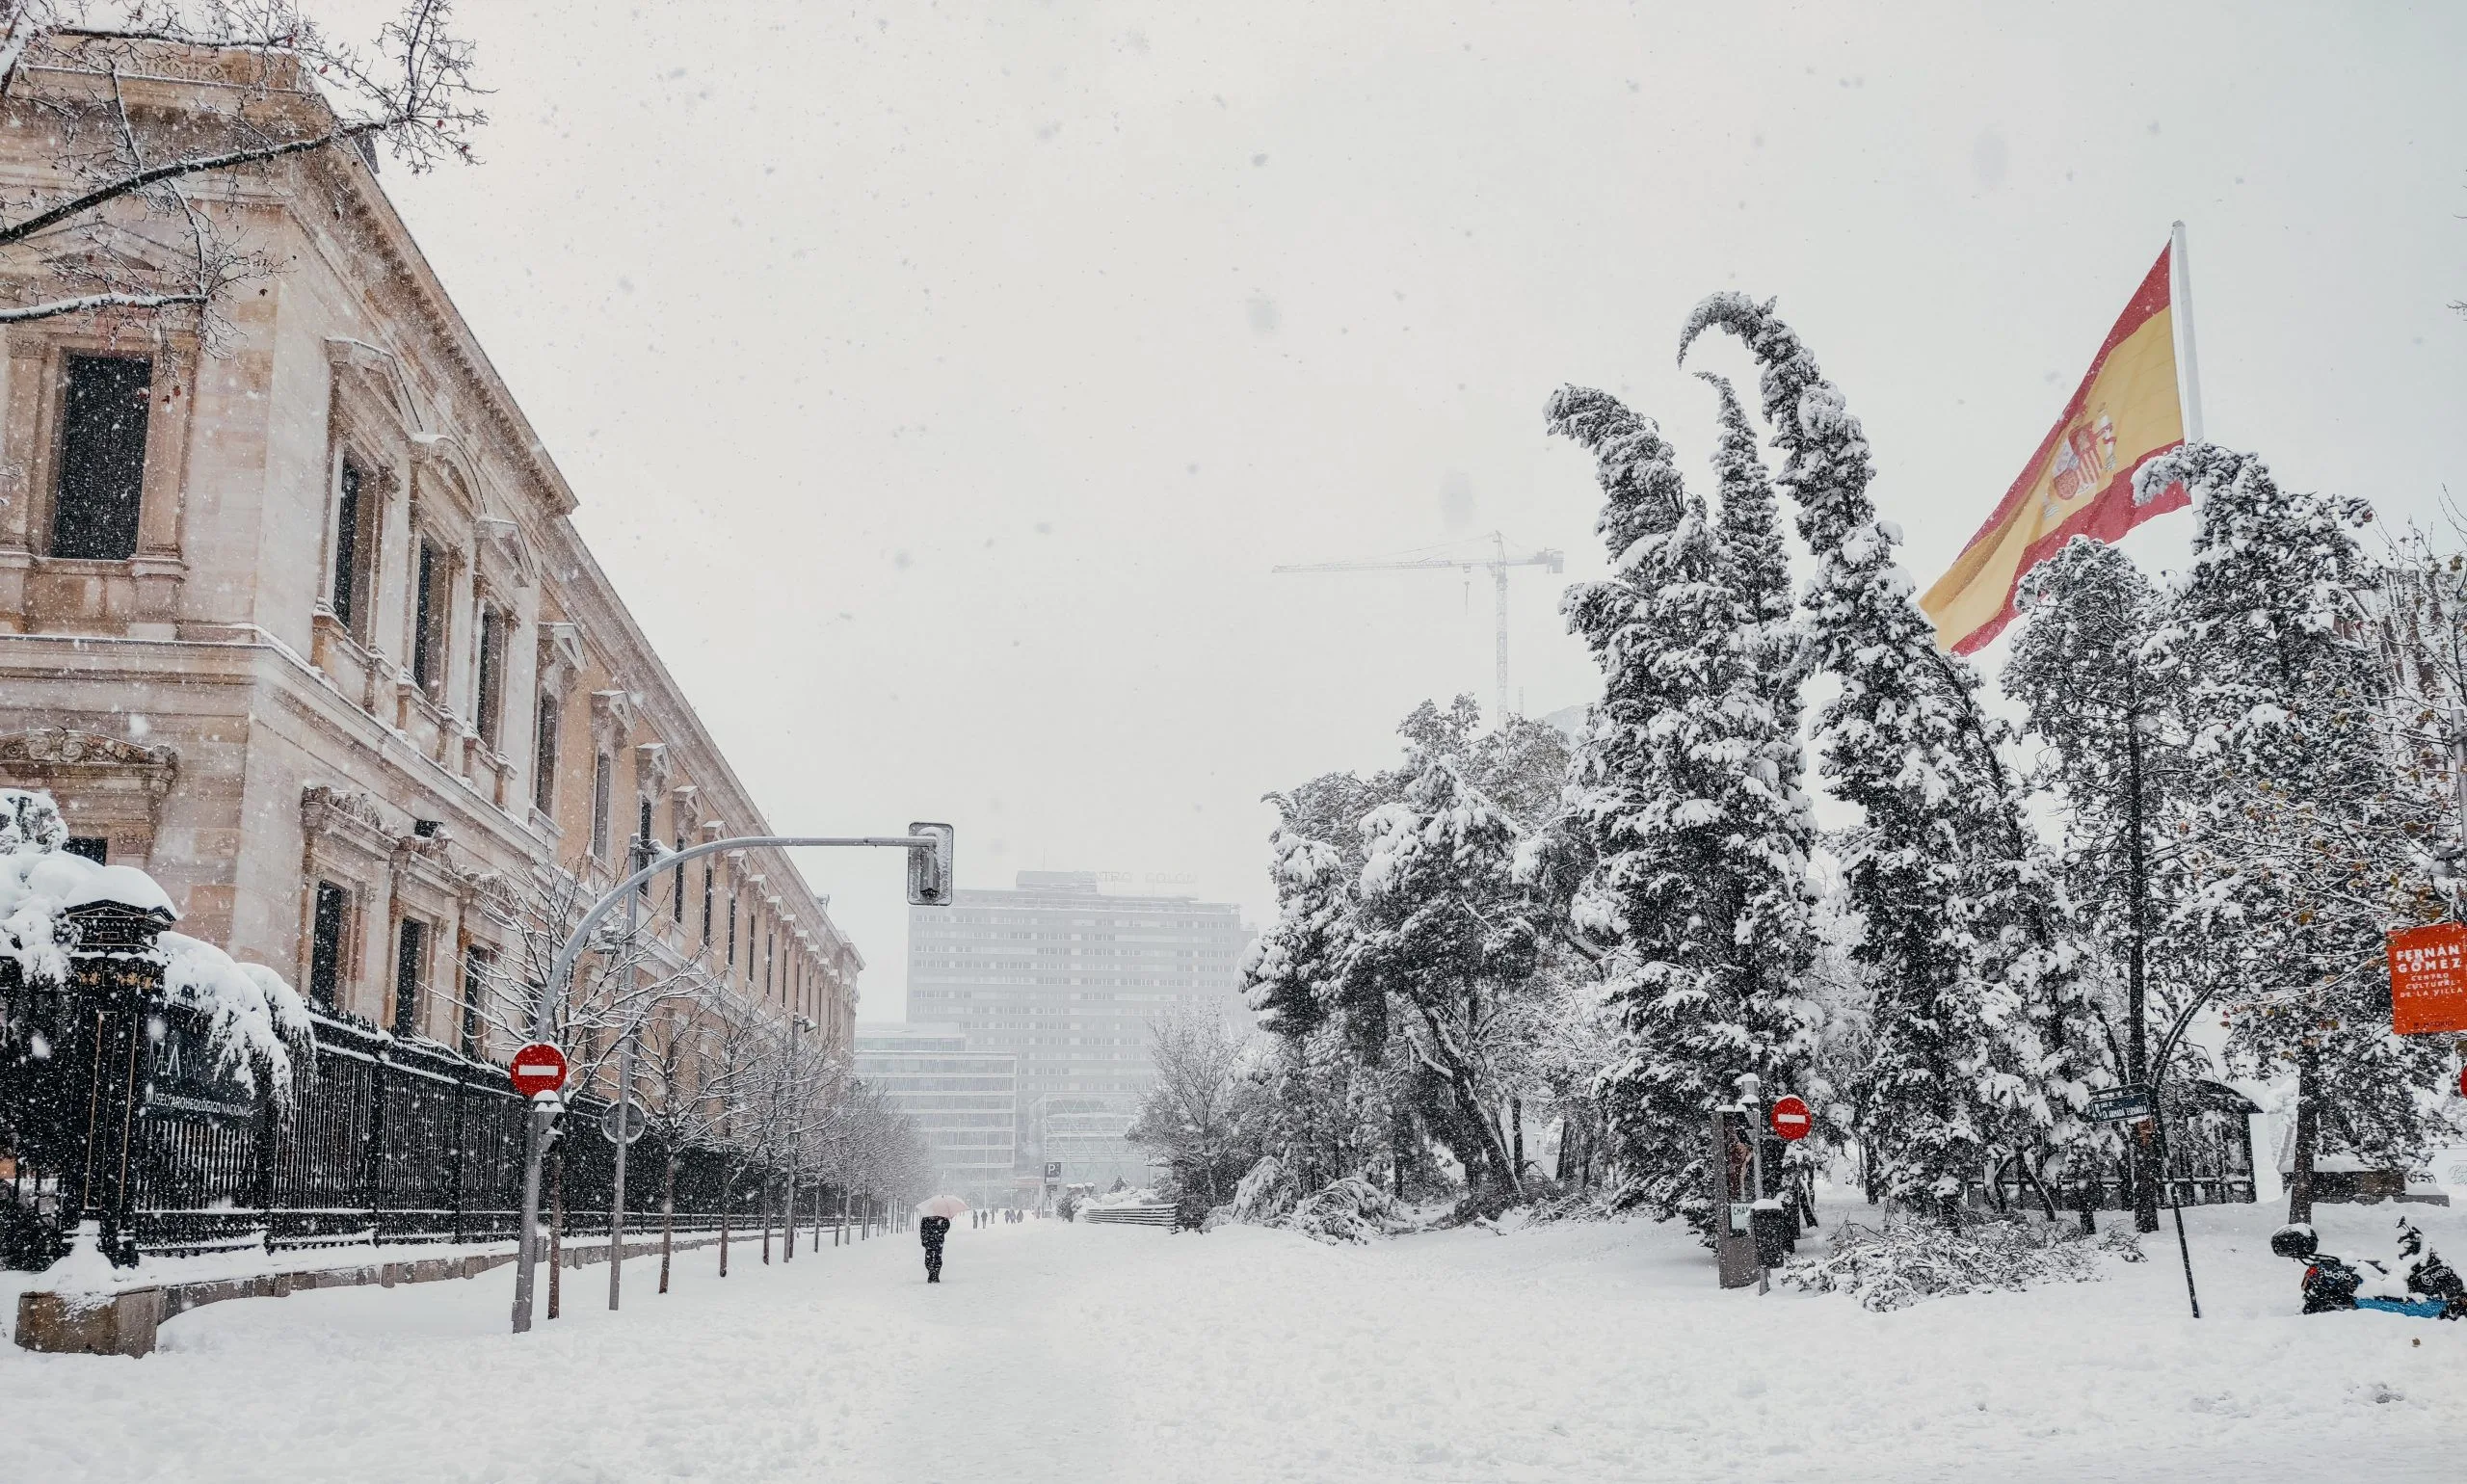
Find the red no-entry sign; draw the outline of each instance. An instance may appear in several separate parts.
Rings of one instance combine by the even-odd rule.
[[[533,1043],[520,1048],[512,1060],[510,1072],[516,1090],[527,1099],[542,1093],[558,1091],[564,1084],[570,1072],[567,1058],[557,1047],[542,1043]]]
[[[1775,1134],[1786,1141],[1794,1141],[1806,1136],[1812,1129],[1812,1114],[1807,1104],[1795,1095],[1785,1095],[1774,1101],[1768,1112],[1768,1124]]]

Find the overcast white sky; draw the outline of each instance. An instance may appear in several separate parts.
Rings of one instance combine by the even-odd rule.
[[[1273,563],[1382,555],[1491,531],[1569,552],[1569,575],[1515,574],[1511,663],[1533,713],[1587,700],[1591,664],[1555,616],[1559,584],[1601,570],[1589,459],[1543,436],[1543,401],[1563,381],[1609,386],[1659,418],[1698,469],[1711,439],[1709,392],[1673,366],[1676,327],[1702,294],[1730,286],[1777,297],[1866,421],[1916,578],[1931,581],[2019,470],[2177,216],[2188,222],[2210,435],[2266,454],[2286,480],[2369,495],[2392,518],[2431,513],[2446,480],[2467,489],[2467,323],[2446,305],[2467,295],[2467,6],[2057,6],[1462,5],[640,5],[488,1],[464,7],[493,97],[482,166],[385,183],[583,501],[578,523],[777,827],[838,831],[956,822],[963,886],[1004,887],[1021,866],[1194,874],[1197,893],[1271,916],[1260,794],[1326,770],[1393,761],[1394,721],[1423,697],[1490,692],[1490,596],[1445,573],[1271,577]],[[862,1016],[901,1016],[906,925],[893,861],[808,857],[805,869],[870,959]],[[2135,540],[2156,563],[2180,558],[2191,517],[2172,516]],[[1727,342],[1695,363],[1745,374]],[[343,0],[341,22],[390,4]]]

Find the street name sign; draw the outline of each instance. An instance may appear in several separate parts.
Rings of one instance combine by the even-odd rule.
[[[2088,1116],[2094,1122],[2106,1123],[2145,1120],[2155,1116],[2155,1100],[2151,1087],[2141,1084],[2129,1084],[2094,1091],[2089,1100]]]
[[[570,1073],[567,1059],[558,1047],[544,1043],[532,1043],[517,1051],[510,1065],[510,1073],[516,1091],[527,1099],[561,1089]]]
[[[2387,940],[2387,958],[2392,995],[2393,1030],[2400,1034],[2424,1034],[2467,1031],[2467,926],[2451,920],[2390,933]]]
[[[1768,1111],[1768,1125],[1776,1135],[1787,1141],[1795,1141],[1806,1136],[1812,1129],[1812,1114],[1807,1104],[1795,1095],[1785,1095],[1775,1100]]]

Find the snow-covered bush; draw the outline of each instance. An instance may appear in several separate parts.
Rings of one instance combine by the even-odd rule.
[[[1230,1207],[1233,1219],[1246,1224],[1271,1225],[1290,1213],[1302,1195],[1284,1162],[1272,1155],[1262,1157],[1239,1181]]]
[[[1846,1222],[1834,1229],[1829,1256],[1795,1258],[1781,1270],[1782,1281],[1813,1292],[1848,1292],[1867,1310],[1885,1312],[1934,1298],[1981,1291],[2016,1291],[2048,1283],[2097,1281],[2105,1276],[2099,1259],[2109,1254],[2139,1261],[2140,1252],[2129,1233],[2118,1232],[2094,1240],[2070,1228],[2013,1219],[1981,1220],[1959,1228],[1897,1212],[1874,1228]]]
[[[1375,1238],[1411,1229],[1411,1225],[1392,1197],[1368,1179],[1349,1176],[1333,1182],[1303,1200],[1280,1224],[1302,1234],[1329,1243],[1366,1243]]]
[[[52,799],[42,792],[0,788],[0,959],[13,964],[22,982],[35,986],[66,983],[76,931],[67,914],[75,909],[108,901],[171,923],[180,915],[158,883],[135,866],[99,864],[64,849],[67,831]],[[166,930],[157,937],[154,954],[163,967],[163,993],[168,1002],[196,1011],[203,1020],[209,1048],[223,1070],[252,1086],[259,1064],[271,1069],[276,1097],[287,1096],[294,1054],[309,1047],[309,1016],[300,996],[279,974],[263,966],[239,964],[215,945]]]
[[[1413,1224],[1391,1195],[1374,1181],[1357,1175],[1340,1178],[1306,1195],[1291,1169],[1273,1155],[1262,1157],[1239,1182],[1233,1202],[1210,1212],[1201,1230],[1211,1230],[1227,1221],[1289,1230],[1330,1243],[1360,1243],[1411,1229]]]

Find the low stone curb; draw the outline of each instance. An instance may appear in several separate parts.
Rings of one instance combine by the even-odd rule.
[[[14,1338],[20,1348],[42,1353],[144,1356],[154,1351],[161,1323],[206,1304],[243,1298],[280,1298],[304,1290],[374,1285],[388,1288],[402,1285],[471,1278],[516,1260],[516,1252],[297,1269],[276,1273],[134,1287],[103,1298],[30,1289],[19,1294]],[[574,1269],[607,1262],[607,1242],[563,1247],[563,1266]],[[672,1251],[682,1252],[718,1244],[718,1232],[676,1238]],[[659,1241],[626,1242],[626,1259],[658,1254]]]

